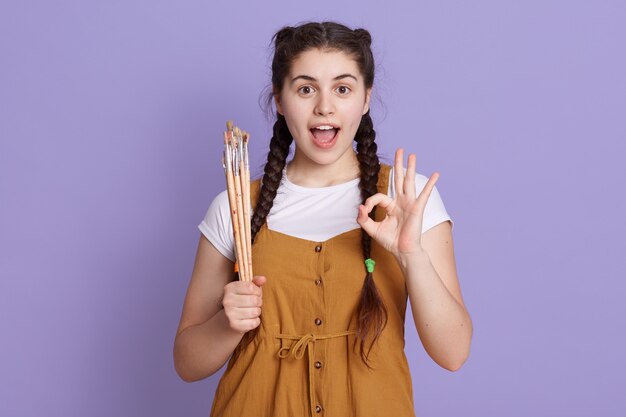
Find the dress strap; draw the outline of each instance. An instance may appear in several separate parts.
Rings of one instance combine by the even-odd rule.
[[[377,188],[378,193],[387,194],[389,182],[390,178],[391,166],[386,164],[380,163],[380,170],[378,175]],[[375,221],[382,221],[386,217],[386,213],[385,209],[381,208],[377,208],[375,215]]]
[[[391,170],[391,166],[387,164],[381,163],[380,166],[380,170],[378,175],[377,188],[379,192],[386,194],[387,192]]]

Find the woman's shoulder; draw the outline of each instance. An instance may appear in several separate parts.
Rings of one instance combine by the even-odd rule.
[[[227,212],[229,209],[228,191],[225,189],[216,194],[211,203],[210,206],[219,211],[223,211],[225,207]]]
[[[230,209],[227,190],[223,190],[214,197],[198,227],[204,236],[226,257],[234,262],[233,239],[232,224],[230,218]]]

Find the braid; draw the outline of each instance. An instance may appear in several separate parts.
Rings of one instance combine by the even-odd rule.
[[[354,343],[360,340],[361,356],[366,365],[371,368],[367,361],[373,345],[380,335],[387,322],[387,311],[374,282],[372,273],[367,271],[361,293],[359,304],[357,308],[357,338]],[[368,111],[362,118],[361,123],[355,136],[356,146],[361,176],[359,186],[363,203],[371,196],[377,193],[377,186],[380,163],[378,158],[372,119]],[[364,259],[370,258],[371,252],[371,238],[362,228],[362,246]],[[374,331],[374,336],[366,355],[364,350],[365,340],[372,327]],[[368,215],[374,220],[376,207]]]
[[[262,180],[260,194],[251,219],[251,235],[253,241],[256,234],[264,223],[273,205],[273,202],[282,178],[282,174],[293,138],[287,126],[284,116],[278,114],[278,118],[273,127],[273,136],[270,142],[270,150],[269,150]]]
[[[278,118],[273,127],[273,136],[270,142],[270,150],[269,150],[263,176],[261,182],[260,194],[257,201],[251,221],[251,231],[252,243],[255,236],[265,222],[268,215],[273,205],[273,202],[282,178],[282,174],[293,138],[288,129],[284,116],[278,114]],[[243,334],[242,339],[235,349],[231,358],[226,369],[230,369],[246,346],[253,341],[259,330],[259,326]]]

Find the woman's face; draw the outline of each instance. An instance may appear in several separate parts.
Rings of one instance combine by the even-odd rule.
[[[324,165],[332,164],[337,162],[351,164],[354,159],[352,143],[362,117],[369,109],[371,90],[365,88],[364,80],[355,60],[343,52],[312,49],[300,54],[294,61],[290,72],[284,81],[283,89],[280,94],[275,96],[277,111],[285,117],[287,124],[296,144],[296,150],[294,158],[300,162]]]

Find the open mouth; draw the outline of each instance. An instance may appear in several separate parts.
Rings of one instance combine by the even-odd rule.
[[[318,147],[323,148],[328,148],[334,145],[338,136],[339,128],[335,128],[330,126],[322,126],[310,129],[312,135],[315,143]]]

